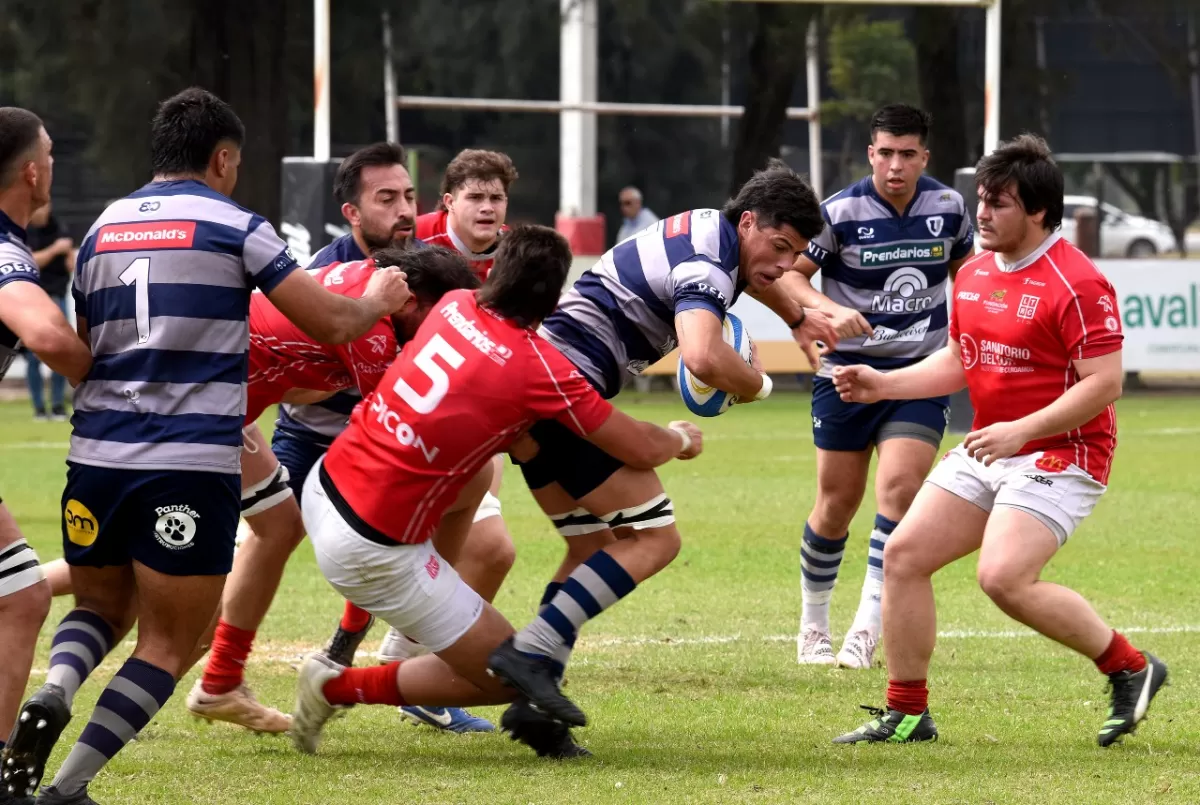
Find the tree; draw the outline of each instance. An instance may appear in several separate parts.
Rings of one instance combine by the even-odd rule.
[[[843,124],[843,138],[840,162],[844,173],[849,172],[853,162],[852,149],[855,142],[862,142],[867,123],[878,108],[888,103],[918,103],[915,48],[905,35],[902,23],[892,20],[868,21],[861,13],[840,11],[830,15],[832,24],[829,36],[829,83],[838,97],[822,102],[822,123],[830,125]]]
[[[810,21],[820,10],[820,6],[806,3],[755,3],[752,7],[753,26],[748,53],[744,113],[740,123],[732,162],[731,193],[735,194],[742,184],[771,157],[779,153],[787,108],[791,100],[797,76],[805,60],[805,33]]]

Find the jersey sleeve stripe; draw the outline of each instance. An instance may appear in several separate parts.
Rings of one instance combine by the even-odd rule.
[[[579,435],[586,436],[586,432],[574,412],[571,401],[562,390],[558,381],[541,351],[538,346],[536,339],[531,336],[526,335],[528,342],[545,370],[555,389],[562,399]]]
[[[1072,301],[1079,317],[1082,339],[1078,348],[1078,358],[1083,359],[1083,349],[1087,342],[1087,335],[1088,329],[1079,298],[1073,287],[1063,274],[1052,258],[1046,253],[1045,258],[1072,297]]]

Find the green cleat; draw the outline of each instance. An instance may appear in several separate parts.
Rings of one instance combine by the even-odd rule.
[[[1109,675],[1111,690],[1111,702],[1109,716],[1098,735],[1098,742],[1101,747],[1110,746],[1125,735],[1134,732],[1137,726],[1145,717],[1151,702],[1167,679],[1168,671],[1166,664],[1151,654],[1145,652],[1146,667],[1141,671],[1135,673],[1124,671]]]
[[[855,730],[833,739],[833,743],[846,744],[885,742],[894,742],[898,743],[928,741],[936,741],[938,737],[937,728],[928,710],[919,715],[908,715],[896,710],[875,708],[865,705],[861,707],[876,717],[871,721]]]

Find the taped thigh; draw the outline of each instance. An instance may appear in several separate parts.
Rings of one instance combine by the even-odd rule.
[[[12,595],[37,584],[46,578],[37,555],[33,548],[28,545],[24,539],[20,539],[0,550],[0,597]]]
[[[556,529],[561,536],[567,539],[606,530],[610,527],[603,519],[591,514],[585,508],[576,508],[569,513],[558,515],[552,515],[551,519]]]
[[[673,524],[675,520],[672,501],[663,493],[642,504],[618,510],[605,515],[600,518],[611,528],[631,528],[635,530],[664,527]]]
[[[281,464],[276,467],[275,472],[262,481],[243,490],[241,496],[241,513],[243,517],[257,515],[274,507],[293,496],[293,491],[289,484],[290,475],[286,467]]]

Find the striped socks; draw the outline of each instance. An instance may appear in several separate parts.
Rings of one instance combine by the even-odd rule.
[[[583,624],[631,593],[637,583],[613,557],[601,549],[575,570],[542,608],[538,616],[514,637],[514,645],[519,651],[549,657],[561,666],[565,666],[580,629]]]
[[[52,641],[50,664],[46,682],[62,688],[67,706],[71,708],[75,695],[83,683],[111,650],[113,639],[112,629],[100,616],[87,610],[75,609],[68,613],[58,626]]]
[[[877,512],[873,531],[870,536],[868,560],[859,606],[850,632],[866,630],[877,634],[881,628],[881,599],[883,583],[883,563],[884,549],[887,541],[898,524]]]
[[[802,628],[811,626],[820,631],[829,632],[829,604],[844,552],[846,537],[831,539],[816,534],[806,522],[801,549]]]
[[[91,718],[53,780],[52,786],[60,795],[71,796],[86,788],[99,771],[132,739],[145,727],[174,692],[176,681],[169,672],[132,657],[122,667],[100,696]]]

